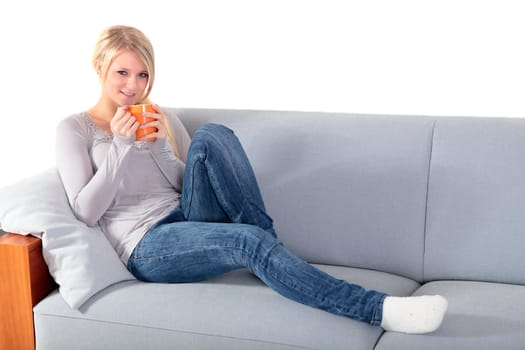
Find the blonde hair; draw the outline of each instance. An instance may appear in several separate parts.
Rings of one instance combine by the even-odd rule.
[[[135,53],[146,67],[148,75],[148,83],[144,93],[139,102],[140,103],[151,103],[149,96],[152,89],[155,78],[155,67],[154,50],[150,41],[143,32],[133,27],[121,25],[115,25],[107,28],[101,32],[95,45],[92,60],[92,64],[96,71],[100,66],[100,78],[105,80],[109,68],[120,51],[125,49],[130,50]],[[174,137],[168,117],[163,113],[167,130],[168,141],[178,158],[180,155]]]

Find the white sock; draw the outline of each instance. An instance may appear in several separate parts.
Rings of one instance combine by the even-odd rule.
[[[441,324],[448,306],[447,300],[440,295],[426,296],[400,297],[393,297],[389,296],[385,298],[383,306],[383,315],[381,325],[385,330],[405,333],[420,334],[432,332],[439,328]]]

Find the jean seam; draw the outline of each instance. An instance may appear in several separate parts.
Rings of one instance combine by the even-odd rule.
[[[382,322],[383,312],[383,308],[384,300],[385,300],[387,296],[386,294],[381,297],[381,298],[372,316],[372,318],[370,324],[373,326],[380,326],[381,322]]]
[[[364,319],[361,317],[355,317],[358,316],[354,313],[350,314],[350,307],[341,305],[330,298],[323,297],[317,293],[311,293],[306,289],[302,288],[298,285],[290,283],[286,278],[282,278],[280,274],[276,274],[268,271],[268,274],[285,286],[294,290],[298,291],[308,298],[312,298],[316,300],[321,303],[328,301],[330,307],[341,312],[343,314],[352,316],[352,318],[357,319]],[[267,264],[265,264],[259,259],[257,259],[257,263],[265,269],[267,268]],[[276,244],[270,251],[274,249],[279,244]],[[331,282],[333,286],[335,284]],[[373,317],[371,322],[374,320]]]
[[[325,298],[316,293],[311,293],[307,290],[300,287],[300,286],[289,283],[286,279],[282,279],[279,275],[269,272],[270,275],[284,285],[297,291],[308,297],[316,300],[322,304],[326,301],[330,302],[329,303],[329,307],[333,308],[334,310],[338,310],[342,314],[349,315],[353,317],[351,318],[358,319],[363,319],[360,317],[353,313],[351,315],[347,306],[344,307],[333,301],[329,298]]]
[[[308,290],[303,288],[295,283],[291,283],[289,279],[283,278],[282,274],[277,274],[271,271],[267,271],[267,274],[280,283],[285,286],[300,293],[307,298],[314,299],[321,304],[328,302],[328,307],[332,308],[345,315],[350,316],[355,319],[363,319],[354,313],[350,313],[350,307],[341,305],[330,298],[323,297],[317,293],[312,293]],[[137,263],[157,260],[160,261],[178,254],[184,254],[184,252],[179,252],[175,254],[166,254],[148,257],[140,256],[133,256],[133,261],[130,267]],[[216,249],[227,248],[234,249],[240,252],[243,257],[249,257],[254,255],[254,253],[248,249],[234,245],[219,245],[215,246],[204,246],[208,248],[218,248]],[[384,296],[380,301],[370,321],[373,325],[381,323],[382,314],[381,312]],[[265,270],[268,268],[268,259],[262,259],[259,257],[253,260],[256,265]],[[271,253],[271,251],[281,244],[280,242],[276,242],[269,250],[265,256]],[[247,263],[245,267],[249,268],[253,272],[255,266],[251,266]],[[191,251],[187,251],[189,254]]]
[[[184,209],[184,214],[187,219],[190,215],[191,209],[194,196],[194,191],[192,186],[192,190],[189,195],[190,197],[186,204],[187,209],[187,213]],[[202,159],[206,156],[201,153],[195,155],[195,157],[198,157],[198,159],[194,161],[191,170],[192,183],[194,183],[195,179],[195,168],[198,162],[203,160]]]
[[[320,297],[317,293],[311,293],[305,289],[300,287],[301,286],[291,283],[286,278],[282,278],[280,274],[278,274],[268,271],[267,273],[276,280],[287,287],[297,291],[310,298],[314,298],[318,301],[324,301],[325,299]],[[256,263],[266,270],[268,268],[267,259],[265,260],[258,258],[256,261]],[[282,243],[278,242],[268,252],[268,254],[279,245]],[[337,308],[335,302],[330,302],[330,306]]]
[[[187,203],[185,203],[185,207],[187,208],[187,212],[183,207],[183,212],[185,217],[188,218],[190,214],[192,202],[193,202],[193,189],[192,187],[189,200],[186,198]],[[192,184],[195,180],[195,166],[197,163],[197,161],[195,161],[192,166],[191,170]],[[201,158],[201,156],[199,153],[199,158]]]

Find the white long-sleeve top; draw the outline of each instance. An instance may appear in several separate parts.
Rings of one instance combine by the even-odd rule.
[[[85,111],[63,119],[58,125],[56,131],[56,164],[72,209],[75,215],[89,226],[99,225],[125,265],[134,248],[152,225],[168,214],[179,205],[186,157],[191,138],[177,116],[170,116],[170,122],[180,155],[180,159],[176,157],[167,139],[159,139],[153,142],[135,142],[133,137],[129,138],[109,134],[96,126]]]

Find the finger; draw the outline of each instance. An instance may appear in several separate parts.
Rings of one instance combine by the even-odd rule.
[[[123,107],[119,107],[111,120],[110,124],[112,129],[115,130],[120,129],[127,118],[128,118],[132,115]]]
[[[135,134],[138,129],[140,126],[140,124],[139,123],[135,121],[131,126],[129,130],[129,134],[128,138],[129,137]]]
[[[143,123],[141,127],[145,128],[150,127],[163,128],[164,126],[162,122],[158,120],[156,120],[148,122],[144,124]]]
[[[131,124],[129,119],[124,119],[126,120],[117,120],[116,122],[112,123],[112,128],[113,132],[122,135],[127,135],[127,132]]]
[[[125,118],[123,118],[123,128],[128,129],[135,123],[139,124],[135,117],[134,118],[131,114],[127,119]]]
[[[151,127],[152,127],[156,128],[157,132],[156,130],[157,137],[162,138],[166,137],[167,133],[166,127],[165,126],[162,122],[158,121],[154,121],[143,125],[144,128]]]
[[[139,140],[143,138],[150,139],[164,139],[166,138],[166,134],[162,132],[157,130],[158,131],[151,132],[138,139]]]
[[[154,111],[155,112],[145,112],[142,114],[146,117],[149,117],[161,120],[164,118],[164,114],[161,108],[156,104],[153,104],[151,105]]]
[[[112,129],[113,133],[127,137],[131,137],[136,131],[140,125],[134,117],[130,115],[124,115],[121,119],[114,122],[112,122]]]
[[[166,133],[167,133],[167,128],[165,116],[161,114],[152,114],[151,112],[150,116],[156,120],[149,122],[144,125],[147,127],[155,127],[160,131]]]
[[[128,107],[129,106],[122,106],[118,107],[113,118],[113,119],[117,121],[122,119],[127,114],[129,114]]]
[[[151,132],[153,133],[149,133],[139,138],[137,141],[142,141],[147,139],[149,140],[156,139],[160,139],[164,138],[157,132]]]
[[[157,120],[161,120],[163,119],[163,115],[159,113],[153,112],[144,112],[141,114],[145,117],[153,118]]]
[[[155,104],[152,104],[152,107],[156,113],[161,114],[163,114],[161,108],[160,109],[159,105]]]
[[[124,105],[117,107],[117,113],[118,111],[123,112],[128,112],[129,106],[130,105]]]

